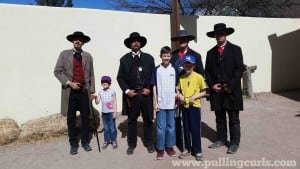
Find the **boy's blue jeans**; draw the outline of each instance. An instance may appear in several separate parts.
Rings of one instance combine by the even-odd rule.
[[[116,142],[117,132],[116,126],[115,123],[115,119],[113,119],[113,113],[103,113],[102,111],[102,118],[104,130],[104,142],[108,143],[115,142]]]
[[[171,148],[175,145],[176,141],[175,130],[175,110],[173,109],[160,109],[160,111],[156,113],[156,127],[157,141],[156,146],[157,150],[163,150],[166,148]]]
[[[185,149],[192,152],[192,154],[202,153],[201,144],[201,108],[197,107],[192,107],[192,106],[188,108],[183,107],[182,110],[182,116],[184,132],[184,135]]]

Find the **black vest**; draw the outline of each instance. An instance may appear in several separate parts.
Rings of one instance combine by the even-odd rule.
[[[130,89],[133,89],[140,90],[145,87],[145,79],[143,73],[141,62],[141,59],[139,58],[132,58],[130,70],[129,84],[128,84]]]

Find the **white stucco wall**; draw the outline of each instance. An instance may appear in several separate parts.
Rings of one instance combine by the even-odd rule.
[[[0,86],[1,90],[0,101],[0,118],[13,118],[20,124],[32,119],[60,112],[60,84],[53,74],[53,70],[58,56],[62,50],[71,48],[72,44],[65,39],[66,35],[78,30],[82,31],[91,37],[91,41],[84,46],[85,50],[91,53],[94,58],[94,62],[97,90],[100,89],[100,76],[109,75],[113,77],[112,87],[117,91],[118,99],[118,108],[121,109],[121,91],[115,79],[119,63],[119,58],[129,50],[123,44],[124,39],[128,37],[131,32],[136,31],[147,38],[148,43],[142,50],[153,55],[157,64],[161,63],[158,55],[161,47],[170,44],[170,19],[169,15],[163,15],[84,9],[43,7],[0,4],[0,32],[1,39],[0,43],[1,49],[0,73],[1,81]],[[235,27],[236,32],[227,38],[242,47],[245,61],[248,65],[259,65],[253,77],[254,92],[271,91],[271,61],[272,53],[268,37],[274,33],[278,36],[300,29],[300,19],[274,19],[230,17],[200,17],[193,21],[194,17],[184,17],[182,28],[183,27],[197,34],[197,42],[191,42],[190,46],[201,54],[205,63],[206,51],[214,45],[216,40],[206,37],[206,32],[212,30],[215,23],[224,22],[229,26]]]

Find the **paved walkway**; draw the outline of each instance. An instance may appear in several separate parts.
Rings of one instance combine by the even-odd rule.
[[[119,131],[118,136],[119,148],[114,151],[111,147],[98,153],[96,139],[93,138],[91,144],[94,149],[90,152],[86,152],[80,147],[79,154],[72,156],[69,155],[69,145],[66,137],[53,141],[42,143],[23,145],[10,145],[0,147],[0,168],[3,169],[115,169],[160,169],[183,168],[258,168],[275,168],[275,167],[261,166],[270,163],[275,163],[277,159],[282,165],[286,164],[291,160],[291,165],[298,165],[294,167],[286,167],[287,168],[300,168],[300,97],[299,91],[296,97],[289,97],[296,100],[269,93],[261,93],[251,100],[245,98],[245,111],[240,113],[242,135],[240,148],[237,154],[232,155],[226,154],[227,147],[212,150],[206,147],[215,140],[215,130],[214,113],[209,110],[209,102],[205,101],[202,111],[202,134],[203,162],[197,163],[192,156],[186,160],[180,160],[176,157],[170,157],[166,156],[164,160],[155,160],[156,153],[149,154],[146,149],[142,144],[140,137],[138,139],[138,145],[133,155],[130,156],[126,155],[127,144],[126,139],[125,124],[126,116],[120,116],[117,121]],[[251,162],[252,165],[261,165],[259,166],[247,167],[244,165],[250,165],[250,163],[244,160],[258,160],[255,162]],[[99,134],[100,142],[103,143],[103,134]],[[213,161],[215,165],[224,165],[219,167],[211,167]],[[236,167],[225,167],[231,164],[232,165],[236,164]],[[276,167],[277,168],[286,168],[284,167]],[[196,166],[199,165],[204,167]]]

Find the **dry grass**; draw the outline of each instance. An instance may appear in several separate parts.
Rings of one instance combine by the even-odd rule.
[[[17,146],[29,144],[36,144],[55,141],[65,139],[67,139],[68,130],[67,127],[67,121],[66,117],[65,117],[60,114],[56,114],[45,117],[39,118],[40,119],[31,120],[23,124],[19,127],[15,121],[10,119],[4,119],[0,120],[0,145],[13,146]],[[90,115],[89,119],[90,139],[91,139],[93,131],[95,131],[95,126],[93,116]],[[78,142],[80,139],[81,117],[77,115],[76,122],[76,126],[78,133]],[[96,115],[96,127],[101,130],[102,128],[100,121],[99,114],[95,113]]]
[[[3,145],[11,143],[18,139],[18,138],[20,134],[20,129],[18,125],[14,120],[10,119],[0,119],[0,145]]]
[[[22,125],[21,126],[21,133],[18,140],[20,142],[25,142],[34,143],[41,140],[46,140],[50,138],[61,137],[59,136],[66,135],[67,133],[67,126],[66,117],[64,117],[60,114],[56,114],[45,117],[34,120],[29,121]]]

